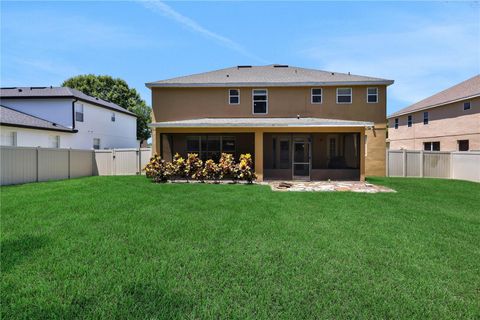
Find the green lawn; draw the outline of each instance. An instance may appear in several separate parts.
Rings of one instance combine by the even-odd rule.
[[[374,183],[390,186],[399,192],[384,194],[272,192],[267,186],[178,184],[155,185],[143,177],[95,177],[1,188],[1,315],[3,319],[92,318],[137,318],[141,319],[202,318],[229,319],[316,318],[345,319],[354,318],[455,319],[480,317],[480,184],[457,181],[423,179],[369,179]]]

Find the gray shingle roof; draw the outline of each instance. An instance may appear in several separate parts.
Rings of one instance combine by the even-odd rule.
[[[77,132],[70,128],[54,123],[50,121],[39,118],[35,116],[18,111],[4,106],[0,105],[0,124],[10,126],[25,127],[42,129],[47,130],[61,131],[70,132]]]
[[[378,78],[349,74],[302,68],[292,66],[278,65],[268,65],[264,66],[239,66],[186,76],[146,83],[146,87],[213,87],[236,86],[240,87],[251,86],[301,86],[324,85],[342,85],[377,84],[388,85],[393,84],[393,80],[389,80]]]
[[[418,102],[396,112],[388,116],[389,118],[431,108],[436,107],[457,101],[472,98],[480,95],[480,74],[473,77],[449,88]]]
[[[114,103],[84,94],[84,93],[78,90],[66,87],[13,87],[9,88],[0,88],[0,98],[50,98],[48,97],[57,98],[76,98],[80,100],[123,113],[135,116],[136,115]]]
[[[337,127],[341,126],[346,127],[357,127],[374,126],[373,122],[328,119],[316,118],[203,118],[199,119],[175,121],[171,121],[152,123],[151,127],[169,128],[196,127],[277,127]]]

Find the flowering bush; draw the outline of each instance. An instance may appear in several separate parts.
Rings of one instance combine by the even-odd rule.
[[[174,178],[194,179],[203,182],[206,180],[212,180],[216,182],[224,178],[231,179],[235,181],[242,180],[252,183],[256,178],[253,168],[253,161],[250,154],[242,154],[239,159],[239,163],[235,164],[234,157],[230,154],[223,153],[218,163],[211,159],[204,162],[198,157],[198,154],[188,154],[186,159],[182,158],[177,152],[171,162],[166,161],[157,155],[151,157],[150,161],[145,167],[146,176],[154,182],[166,182]]]
[[[220,170],[221,170],[222,178],[233,179],[234,177],[233,173],[235,168],[235,162],[232,154],[222,153],[220,160],[218,165]]]
[[[247,153],[248,154],[241,154],[239,159],[239,163],[235,166],[234,173],[234,179],[237,180],[244,180],[248,182],[249,183],[253,183],[254,180],[256,180],[256,176],[253,169],[253,161],[251,155]]]

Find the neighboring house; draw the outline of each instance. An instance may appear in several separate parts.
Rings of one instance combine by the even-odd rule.
[[[363,180],[366,175],[384,176],[385,172],[386,102],[386,89],[393,81],[383,79],[280,65],[240,66],[145,84],[152,92],[153,124],[152,122],[153,150],[169,161],[176,152],[184,156],[190,153],[198,153],[202,159],[219,159],[221,152],[232,153],[237,160],[241,153],[251,153],[254,158],[255,170],[259,179]]]
[[[77,90],[65,87],[17,87],[13,88],[0,88],[1,116],[0,121],[1,145],[40,147],[85,149],[124,148],[135,148],[139,146],[136,136],[136,115],[113,103],[89,96]]]
[[[392,114],[388,118],[389,123],[388,138],[389,148],[393,150],[403,149],[433,151],[463,151],[480,150],[480,74],[423,100]]]

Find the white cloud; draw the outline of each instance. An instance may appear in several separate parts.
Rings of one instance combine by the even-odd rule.
[[[390,88],[389,93],[400,105],[395,108],[403,107],[433,94],[480,72],[480,26],[478,22],[470,23],[463,20],[455,24],[442,22],[425,24],[414,29],[406,27],[400,32],[390,32],[368,33],[360,35],[337,37],[333,39],[323,39],[322,44],[304,48],[300,54],[318,63],[323,69],[342,72],[350,72],[358,74],[382,77],[395,80],[395,84]]]
[[[240,44],[227,37],[223,36],[204,27],[197,22],[190,18],[185,16],[178,12],[168,5],[158,0],[154,0],[152,1],[141,1],[142,4],[147,8],[156,12],[158,12],[167,17],[173,20],[192,31],[197,33],[222,45],[247,57],[260,62],[264,62],[266,61],[258,57],[247,50]]]

